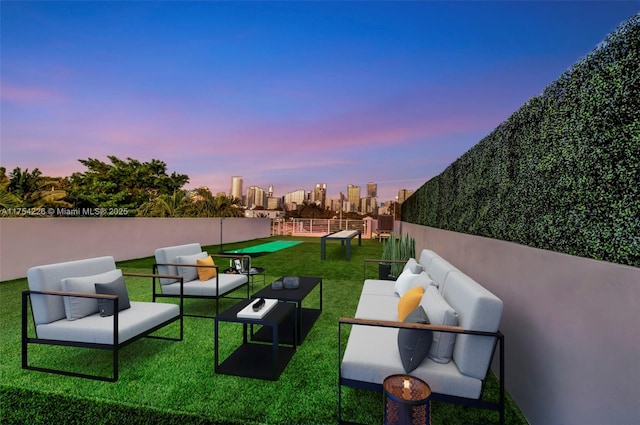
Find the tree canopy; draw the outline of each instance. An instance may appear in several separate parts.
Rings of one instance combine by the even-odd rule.
[[[111,164],[92,158],[84,160],[78,160],[89,169],[83,173],[75,172],[70,178],[70,200],[76,208],[125,208],[133,212],[140,206],[154,198],[163,195],[171,196],[189,181],[188,175],[174,173],[167,175],[167,165],[162,161],[153,158],[150,162],[142,162],[128,157],[126,161],[113,156],[108,156]]]

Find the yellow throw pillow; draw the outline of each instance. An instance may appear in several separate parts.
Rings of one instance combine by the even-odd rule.
[[[421,286],[416,286],[405,293],[400,299],[398,303],[398,320],[403,321],[411,312],[417,308],[421,300],[424,293],[424,288]]]
[[[201,281],[206,281],[216,277],[217,269],[212,267],[197,267],[198,276]],[[203,259],[196,259],[196,265],[204,265],[211,266],[215,265],[215,264],[210,254],[207,258]]]

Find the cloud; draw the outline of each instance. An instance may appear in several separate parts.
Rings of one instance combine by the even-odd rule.
[[[58,91],[47,88],[34,86],[20,85],[9,83],[5,81],[0,81],[0,96],[3,102],[4,101],[21,105],[31,106],[46,105],[56,102],[56,103],[65,100],[65,97],[60,93]]]

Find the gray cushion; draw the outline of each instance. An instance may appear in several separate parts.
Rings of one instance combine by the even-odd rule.
[[[429,286],[425,292],[420,304],[426,312],[431,324],[437,325],[458,326],[458,319],[456,311],[452,308],[442,296],[439,291],[435,286]],[[451,359],[452,354],[456,337],[456,333],[440,332],[433,332],[432,344],[428,355],[433,360],[439,363],[448,363]]]
[[[427,355],[430,349],[432,341],[432,330],[406,329],[399,329],[398,334],[398,346],[402,363],[406,373],[409,373],[419,366]],[[404,322],[411,323],[417,323],[430,324],[429,319],[422,306],[419,306],[405,318]]]
[[[208,257],[208,254],[205,252],[199,252],[201,253],[190,255],[185,255],[176,257],[175,263],[182,264],[196,265],[196,259],[204,259]],[[195,267],[182,267],[178,266],[178,274],[183,277],[183,282],[189,282],[198,279],[197,268]]]
[[[89,276],[67,278],[61,279],[61,286],[63,291],[96,294],[95,283],[109,283],[122,276],[122,270],[116,269],[108,272]],[[75,320],[98,312],[98,303],[96,298],[86,298],[82,297],[64,296],[65,313],[67,320]]]
[[[122,276],[110,283],[95,283],[95,293],[100,294],[114,295],[118,296],[118,309],[119,311],[130,308],[130,303],[126,286]],[[108,299],[98,299],[98,307],[100,315],[103,317],[113,316],[114,310],[115,301]]]
[[[155,250],[155,255],[156,263],[163,264],[176,263],[176,257],[180,256],[197,254],[203,251],[199,243],[191,243],[182,245],[159,248]],[[158,273],[166,275],[177,275],[179,274],[176,266],[158,265]],[[177,279],[161,278],[160,281],[162,285],[167,285],[178,281]]]

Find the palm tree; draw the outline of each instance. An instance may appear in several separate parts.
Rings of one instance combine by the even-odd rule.
[[[191,202],[187,190],[175,190],[172,195],[162,194],[142,204],[137,211],[137,216],[144,217],[178,217],[182,216],[185,209]]]

